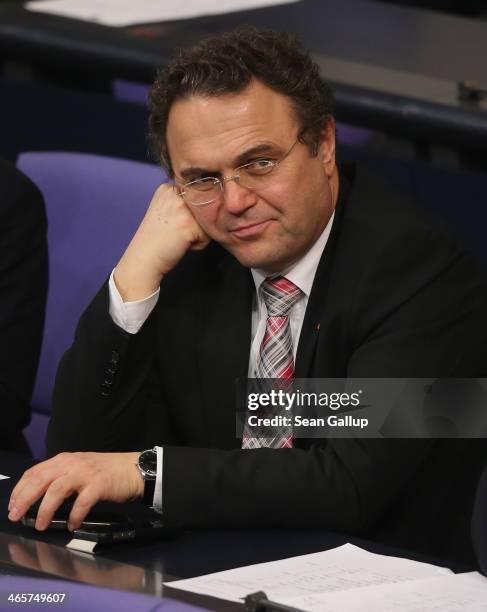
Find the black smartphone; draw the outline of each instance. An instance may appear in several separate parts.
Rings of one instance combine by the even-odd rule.
[[[109,512],[97,511],[91,511],[81,525],[80,529],[92,530],[113,529],[111,528],[123,529],[130,525],[130,520],[126,515]],[[61,507],[55,514],[48,529],[55,530],[67,530],[69,514],[71,509]],[[32,506],[27,512],[21,520],[22,524],[28,527],[35,527],[35,523],[37,514],[38,506]]]
[[[150,539],[163,538],[171,538],[180,531],[176,526],[168,527],[163,524],[159,514],[147,508],[136,507],[126,504],[108,504],[101,501],[87,516],[79,528],[72,532],[73,539],[86,540],[99,544],[113,544]],[[71,498],[64,502],[56,512],[50,525],[49,529],[63,531],[67,530],[68,519],[75,499]],[[35,527],[36,516],[41,500],[38,500],[28,511],[22,519],[24,525],[31,528]],[[100,506],[109,508],[109,510],[100,509]],[[121,511],[125,507],[127,512]]]
[[[153,520],[149,521],[141,520],[134,521],[128,520],[125,524],[115,523],[105,526],[101,523],[92,522],[90,527],[82,525],[80,529],[73,530],[73,538],[91,541],[102,544],[111,544],[172,536],[174,531],[164,526],[161,520]]]

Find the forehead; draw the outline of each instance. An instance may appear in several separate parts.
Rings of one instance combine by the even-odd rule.
[[[169,114],[166,133],[168,148],[172,164],[175,171],[183,167],[196,165],[216,168],[230,162],[246,149],[261,143],[274,144],[277,148],[288,146],[290,138],[296,137],[298,129],[298,122],[289,98],[271,89],[262,83],[254,80],[247,88],[236,94],[227,94],[215,97],[195,95],[174,103]]]

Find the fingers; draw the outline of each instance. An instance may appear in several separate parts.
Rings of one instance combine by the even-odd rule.
[[[211,240],[201,229],[201,235],[197,240],[193,242],[190,248],[191,250],[195,251],[199,251],[204,249],[207,247]]]
[[[20,495],[23,489],[30,484],[34,485],[39,478],[40,466],[41,464],[43,466],[43,470],[47,470],[51,467],[52,459],[51,459],[40,464],[34,466],[25,471],[22,477],[19,481],[15,486],[11,494],[8,508],[10,510],[13,503]]]
[[[188,214],[191,219],[191,222],[188,227],[191,237],[189,241],[189,249],[195,251],[199,251],[204,249],[208,246],[211,241],[211,239],[202,227],[194,216],[191,210],[189,210],[187,204],[184,203],[184,205],[188,210]]]
[[[8,507],[10,520],[15,522],[21,519],[25,514],[32,504],[44,494],[51,483],[62,476],[65,470],[64,462],[65,454],[61,454],[54,458],[32,467],[26,471],[13,490],[10,499]]]
[[[172,185],[161,185],[156,191],[144,217],[140,225],[115,269],[114,278],[118,290],[124,302],[141,300],[153,294],[159,286],[164,275],[170,271],[193,245],[204,242],[206,238],[184,201],[176,194]]]
[[[26,471],[12,493],[9,505],[9,519],[15,522],[21,519],[35,501],[44,495],[37,514],[35,526],[38,530],[45,530],[52,521],[54,514],[64,500],[74,493],[78,494],[70,514],[68,525],[70,529],[78,529],[93,506],[100,500],[108,500],[121,502],[143,496],[143,481],[134,463],[139,454],[138,452],[125,453],[63,453]]]
[[[68,523],[68,529],[73,530],[79,528],[91,509],[99,500],[103,498],[103,484],[95,482],[83,489],[78,496],[71,511]]]
[[[51,522],[57,509],[61,506],[62,503],[83,485],[84,481],[83,475],[78,474],[68,476],[64,475],[56,479],[48,486],[38,510],[35,524],[35,528],[39,530],[43,530],[47,529]]]
[[[159,222],[157,232],[160,240],[161,234],[161,225],[165,225],[170,227],[170,233],[180,234],[184,240],[186,249],[200,250],[206,247],[210,241],[210,237],[205,232],[195,217],[191,208],[180,196],[178,192],[178,189],[175,185],[163,184],[158,187],[148,210],[155,209],[156,215],[147,214],[147,218],[152,220],[156,217]],[[163,242],[167,246],[167,237]]]
[[[50,524],[56,511],[63,502],[75,492],[80,492],[92,482],[96,480],[89,459],[81,453],[62,453],[54,458],[37,465],[26,471],[12,493],[9,505],[9,519],[14,522],[20,520],[25,514],[33,503],[43,495],[45,495],[38,509],[35,526],[39,530],[45,530]],[[81,503],[76,514],[77,519],[81,516],[81,522],[92,507],[83,508],[83,499],[90,499],[82,496]]]

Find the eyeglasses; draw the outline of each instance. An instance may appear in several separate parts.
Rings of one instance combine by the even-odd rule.
[[[224,183],[233,180],[247,189],[254,190],[260,189],[267,186],[272,183],[272,174],[285,158],[289,156],[300,138],[297,138],[287,153],[278,160],[274,160],[263,158],[257,159],[236,168],[232,176],[224,177],[220,179],[215,177],[206,177],[192,181],[182,185],[182,190],[178,195],[184,199],[186,203],[196,206],[202,206],[210,203],[216,200],[222,194]]]

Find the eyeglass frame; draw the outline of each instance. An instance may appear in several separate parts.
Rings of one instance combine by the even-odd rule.
[[[213,177],[203,177],[183,184],[181,188],[183,189],[195,183],[206,180],[210,178],[214,180],[215,185],[218,184],[220,188],[220,194],[217,196],[206,202],[196,203],[191,202],[185,199],[185,191],[180,191],[177,195],[182,198],[186,203],[196,207],[204,206],[213,202],[216,201],[224,189],[224,183],[234,180],[239,184],[240,176],[238,171],[254,163],[260,159],[264,161],[265,157],[263,157],[247,163],[235,168],[233,175],[219,178]],[[270,174],[289,156],[300,139],[301,134],[298,134],[296,139],[288,151],[277,161],[268,160],[273,164],[268,174]],[[242,184],[243,187],[247,189],[253,190],[255,188],[249,188]]]

